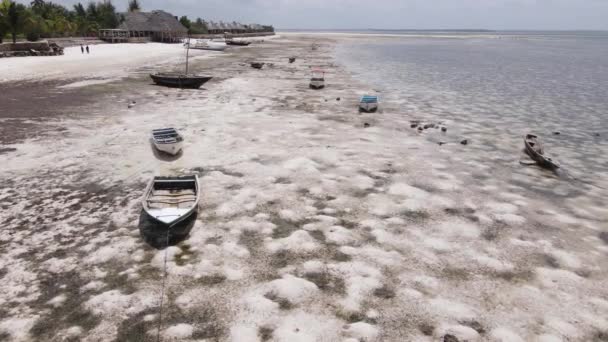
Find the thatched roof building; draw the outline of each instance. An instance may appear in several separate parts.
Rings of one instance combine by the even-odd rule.
[[[254,24],[246,25],[236,22],[227,23],[222,21],[218,22],[210,21],[205,21],[204,23],[207,29],[210,34],[217,34],[232,33],[236,34],[243,33],[266,32],[271,32],[275,30],[270,26],[263,26],[258,24]]]
[[[125,14],[123,23],[118,28],[129,31],[131,37],[148,36],[156,41],[177,41],[182,38],[186,37],[188,33],[188,29],[182,25],[176,17],[166,11],[157,10],[150,12],[130,12]]]
[[[160,10],[156,10],[151,12],[131,12],[122,14],[124,19],[117,29],[104,29],[99,31],[99,35],[100,39],[112,42],[156,41],[167,42],[179,42],[188,36],[188,29],[181,24],[179,20],[170,13]],[[226,22],[202,21],[203,30],[208,34],[213,35],[238,34],[253,34],[274,32],[273,26],[264,26],[256,24],[245,25],[237,22]]]
[[[169,13],[161,10],[156,10],[151,12],[129,12],[123,14],[124,21],[119,26],[117,30],[125,32],[128,38],[147,38],[152,41],[169,42],[178,42],[183,38],[188,36],[188,29],[182,25],[176,17]]]

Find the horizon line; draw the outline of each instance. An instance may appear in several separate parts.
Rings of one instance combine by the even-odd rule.
[[[446,32],[608,32],[608,29],[466,29],[468,28],[459,29],[405,29],[407,28],[399,29],[364,28],[287,28],[275,27],[275,31],[279,30],[318,31],[382,31],[386,32],[397,31],[424,32],[439,32],[437,31]]]

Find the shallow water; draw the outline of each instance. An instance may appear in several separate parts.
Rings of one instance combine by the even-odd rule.
[[[500,183],[499,187],[516,188],[516,192],[553,202],[561,207],[563,198],[584,198],[599,205],[606,194],[608,114],[608,41],[604,35],[576,34],[526,35],[521,33],[497,37],[458,39],[434,38],[388,38],[348,40],[336,49],[337,59],[362,81],[372,84],[380,94],[384,109],[382,115],[392,114],[432,123],[442,122],[449,130],[444,134],[436,130],[427,130],[420,134],[433,142],[456,142],[468,138],[470,143],[466,148],[443,145],[452,169],[471,175],[468,182],[481,187],[490,183]],[[557,175],[533,167],[520,165],[519,160],[528,160],[523,154],[523,135],[532,131],[543,139],[546,151],[563,165]],[[569,188],[562,192],[554,188]],[[605,218],[595,217],[605,223]]]

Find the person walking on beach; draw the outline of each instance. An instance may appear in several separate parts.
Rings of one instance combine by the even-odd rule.
[[[87,44],[86,49],[88,55],[89,53],[89,47]]]
[[[81,53],[84,54],[84,48],[82,44],[81,44],[80,48],[81,46]]]

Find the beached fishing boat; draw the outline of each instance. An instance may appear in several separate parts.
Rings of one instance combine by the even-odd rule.
[[[375,112],[378,108],[379,103],[378,98],[377,96],[365,95],[363,96],[362,96],[359,103],[359,107],[360,111],[369,112]]]
[[[191,44],[187,43],[191,49],[202,50],[219,51],[223,51],[227,48],[227,44],[225,42],[213,41],[196,41],[195,43]]]
[[[154,146],[160,151],[173,155],[178,154],[182,149],[183,141],[183,137],[178,133],[176,129],[172,128],[167,128],[163,129],[156,129],[152,131],[152,138]]]
[[[558,164],[549,157],[545,155],[544,150],[537,136],[533,134],[527,134],[524,138],[525,150],[528,155],[539,165],[546,168],[551,169],[555,169],[559,168],[559,164]]]
[[[313,89],[321,89],[325,87],[324,71],[319,69],[313,69],[312,71],[312,75],[310,80],[309,87]]]
[[[242,40],[239,40],[227,39],[226,42],[227,45],[238,46],[247,46],[251,44],[251,42]]]
[[[213,78],[209,76],[190,75],[175,73],[157,73],[150,75],[155,84],[169,87],[198,89],[205,83]]]
[[[196,89],[200,88],[203,84],[213,78],[209,76],[196,75],[192,74],[188,74],[189,48],[187,48],[186,54],[185,73],[162,73],[162,72],[151,74],[150,75],[155,84],[164,86],[168,87],[185,88],[191,88]],[[190,43],[186,43],[188,47]]]
[[[197,211],[199,199],[199,184],[197,175],[189,176],[165,177],[154,177],[149,184],[145,192],[143,200],[143,209],[150,217],[170,227],[173,226],[187,218]]]
[[[254,62],[250,63],[251,67],[258,69],[262,69],[265,64],[266,63],[260,62]]]

